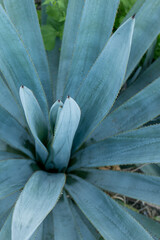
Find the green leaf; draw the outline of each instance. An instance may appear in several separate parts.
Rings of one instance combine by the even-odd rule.
[[[16,119],[15,119],[4,109],[0,106],[0,140],[1,140],[12,147],[24,153],[28,156],[32,158],[33,158],[33,154],[32,151],[33,147],[33,143],[31,138],[26,130],[18,123]]]
[[[123,134],[121,134],[116,137],[109,138],[96,143],[89,146],[81,150],[74,155],[72,162],[73,166],[69,168],[70,171],[81,167],[93,167],[110,166],[117,165],[132,164],[155,163],[160,163],[160,157],[159,159],[160,151],[160,125],[157,124],[149,127],[145,127],[138,130],[131,131]]]
[[[160,23],[159,25],[160,17],[160,1],[158,0],[146,0],[136,15],[135,20],[135,29],[134,31],[132,44],[130,57],[129,59],[128,66],[126,74],[126,79],[128,78],[141,59],[142,57],[156,38],[160,32]]]
[[[49,213],[54,207],[58,200],[62,190],[65,183],[65,174],[51,174],[40,171],[34,173],[25,186],[17,202],[13,213],[12,224],[12,240],[27,240],[33,233]]]
[[[113,200],[109,196],[92,185],[77,177],[72,175],[72,177],[68,178],[68,183],[66,187],[67,190],[83,212],[104,238],[104,239],[111,240],[115,239],[124,240],[129,240],[127,239],[134,240],[143,240],[141,239],[150,240],[154,239],[128,214]]]
[[[27,160],[23,159],[10,159],[8,160],[0,161],[0,199],[2,199],[7,196],[10,195],[19,190],[23,187],[27,180],[29,179],[33,172],[31,168],[32,161],[28,159]]]
[[[95,0],[89,1],[91,0],[86,0],[84,6],[83,12],[80,23],[75,44],[74,46],[74,50],[70,68],[69,73],[66,79],[66,85],[65,90],[63,96],[65,100],[68,94],[74,98],[75,98],[77,90],[84,79],[93,65],[99,55],[103,49],[111,34],[114,22],[115,17],[119,4],[119,0],[112,1],[108,0],[103,0],[99,1]]]
[[[24,86],[21,86],[20,89],[20,97],[24,111],[26,118],[28,124],[32,134],[35,140],[36,144],[36,149],[37,153],[44,163],[46,161],[48,154],[48,152],[45,146],[46,142],[47,144],[48,136],[48,129],[44,115],[36,99],[31,90]]]
[[[81,112],[79,107],[75,101],[72,98],[68,97],[65,102],[56,125],[55,134],[52,145],[54,158],[53,156],[53,158],[55,167],[60,170],[65,169],[68,165],[68,164],[70,157],[73,140],[76,131],[79,123],[80,119]]]
[[[138,199],[147,202],[152,203],[156,205],[160,205],[160,177],[155,177],[143,175],[143,174],[127,172],[116,171],[106,170],[98,170],[94,169],[90,170],[85,169],[84,172],[82,169],[82,174],[77,174],[80,176],[85,176],[85,179],[91,183],[104,190],[105,190],[123,195],[127,196],[131,198]]]
[[[19,96],[18,94],[20,85],[24,85],[30,88],[34,93],[41,107],[45,114],[46,119],[48,116],[48,107],[46,97],[42,86],[34,65],[33,66],[32,60],[18,34],[16,29],[15,29],[8,16],[2,7],[0,7],[0,46],[1,44],[0,53],[0,68],[7,82],[7,83],[19,102],[20,102]]]
[[[12,21],[19,33],[21,38],[23,41],[27,49],[27,51],[31,57],[35,66],[36,70],[38,74],[44,89],[49,103],[49,106],[51,106],[52,102],[51,79],[50,78],[48,63],[43,43],[37,15],[34,0],[5,0],[4,4],[7,12]]]
[[[94,129],[106,115],[112,106],[117,96],[122,84],[124,78],[129,56],[135,20],[131,18],[116,31],[112,36],[105,47],[85,79],[82,83],[77,93],[75,100],[79,104],[82,114],[81,121],[76,135],[74,143],[74,149],[77,149]],[[117,48],[120,50],[117,52]]]
[[[80,1],[74,0],[70,0],[68,5],[64,31],[62,45],[60,58],[60,62],[58,75],[57,86],[56,97],[57,99],[61,99],[63,95],[63,91],[65,83],[66,76],[68,75],[68,71],[70,67],[72,57],[75,43],[80,22],[85,1],[83,0],[78,0]]]
[[[45,49],[49,51],[53,50],[54,46],[55,48],[55,44],[57,33],[57,31],[50,25],[43,25],[41,28],[43,39],[45,47]]]
[[[96,141],[112,136],[113,136],[126,131],[137,128],[143,125],[156,117],[160,114],[160,108],[158,104],[157,104],[160,100],[160,94],[159,90],[160,86],[160,78],[158,78],[134,96],[124,103],[118,108],[116,109],[107,116],[102,123],[96,130],[93,134],[92,137],[96,139]]]
[[[18,159],[22,158],[22,156],[12,152],[7,152],[7,150],[5,151],[1,151],[0,149],[0,160],[14,159]]]
[[[54,230],[53,217],[53,213],[51,212],[45,219],[43,222],[43,233],[41,234],[42,236],[42,240],[53,240],[54,238]],[[40,240],[40,238],[37,238],[37,240]]]
[[[65,193],[63,193],[63,195],[57,204],[53,211],[54,223],[54,238],[57,240],[66,240],[64,239],[76,240],[80,239],[76,230],[74,218],[71,211],[68,201],[68,200]]]

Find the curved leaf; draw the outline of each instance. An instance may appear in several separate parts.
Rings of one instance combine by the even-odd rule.
[[[80,239],[76,230],[74,219],[69,205],[68,200],[64,192],[63,195],[57,204],[53,211],[54,223],[54,239],[57,240],[66,240],[64,239],[76,240]]]
[[[85,0],[78,0],[80,1],[74,0],[69,0],[67,11],[63,36],[62,45],[61,51],[59,68],[58,75],[56,96],[57,100],[58,98],[62,99],[65,82],[66,76],[67,76],[71,61],[73,53],[74,47],[80,22],[83,8],[84,6]]]
[[[69,168],[69,171],[82,167],[95,167],[108,166],[128,164],[156,163],[160,163],[160,157],[159,159],[160,153],[160,125],[154,125],[152,126],[143,128],[122,134],[121,134],[116,137],[109,138],[91,145],[81,150],[74,155],[71,164],[74,165]]]
[[[28,52],[32,59],[39,76],[47,97],[50,106],[52,102],[52,100],[51,83],[49,69],[46,55],[44,47],[40,29],[36,11],[34,0],[5,0],[4,2],[5,8],[9,16],[14,24],[20,35],[26,47]]]
[[[98,170],[94,169],[90,170],[85,169],[82,173],[78,174],[80,176],[84,176],[85,179],[98,187],[103,189],[109,191],[123,195],[133,198],[152,203],[156,205],[160,205],[160,177],[156,177],[148,176],[142,174],[127,172],[116,171],[106,170]]]
[[[160,27],[159,23],[160,19],[160,1],[158,0],[146,0],[136,15],[135,19],[136,19],[135,29],[134,31],[132,44],[130,57],[129,59],[128,66],[126,74],[126,79],[128,78],[141,59],[152,43],[156,38],[160,32]]]
[[[149,233],[158,240],[160,236],[160,223],[157,222],[141,214],[138,214],[137,212],[127,208],[124,209],[128,212],[129,212],[129,214],[137,220]]]
[[[78,105],[77,104],[72,98],[68,97],[65,102],[64,104],[57,123],[56,126],[55,134],[52,145],[53,151],[53,156],[54,164],[57,169],[61,170],[67,167],[70,157],[73,139],[79,123],[80,119],[81,112]]]
[[[19,190],[23,187],[30,177],[32,175],[33,171],[31,167],[32,161],[28,159],[27,160],[23,159],[11,159],[13,160],[8,159],[10,160],[0,161],[0,199],[2,199],[8,195],[9,195]]]
[[[159,90],[160,86],[160,78],[158,78],[149,85],[139,92],[134,96],[124,103],[118,108],[109,114],[99,126],[93,134],[92,137],[93,138],[97,141],[129,130],[137,128],[143,125],[149,121],[153,119],[160,114],[160,105],[158,104],[160,100],[160,94]]]
[[[34,173],[25,186],[17,202],[13,213],[12,224],[12,240],[27,240],[33,233],[49,213],[54,207],[58,200],[62,190],[65,183],[65,174],[51,174],[40,171]]]
[[[0,140],[13,147],[16,149],[21,151],[27,155],[32,158],[33,157],[32,150],[33,147],[31,138],[27,132],[11,115],[4,109],[0,106]]]
[[[143,240],[141,239],[149,240],[153,240],[153,238],[126,212],[113,200],[109,196],[92,185],[86,182],[80,178],[72,175],[68,180],[68,184],[66,186],[67,190],[83,212],[104,238],[104,239],[111,240],[115,239],[124,240],[129,240],[127,239],[134,240]]]
[[[50,110],[49,117],[50,115],[50,126],[51,124],[52,133],[54,134],[56,122],[57,118],[58,112],[59,107],[63,107],[63,103],[59,100],[55,102],[52,106]]]
[[[124,77],[126,68],[128,61],[130,50],[133,32],[135,19],[131,18],[116,31],[112,36],[88,74],[86,78],[82,83],[79,90],[77,92],[76,101],[79,105],[82,113],[81,121],[77,133],[75,137],[74,145],[74,149],[77,149],[83,142],[86,138],[102,120],[106,115],[112,106],[117,96],[122,84]],[[119,50],[117,53],[117,46]]]
[[[86,0],[85,3],[80,23],[77,35],[70,69],[69,68],[69,73],[66,80],[66,87],[63,96],[65,100],[68,94],[74,98],[78,88],[96,60],[109,38],[111,34],[117,10],[119,4],[119,0],[112,1],[108,0],[103,0],[99,1],[95,0],[89,1],[91,0]]]
[[[154,62],[152,63],[150,67],[149,67],[141,74],[140,75],[132,85],[128,87],[125,91],[122,92],[116,101],[112,109],[110,110],[112,111],[119,107],[121,105],[136,94],[144,88],[146,87],[155,80],[160,77],[160,58],[159,58]]]
[[[20,92],[20,97],[24,111],[26,118],[28,124],[32,134],[35,139],[36,143],[36,149],[37,153],[42,160],[43,161],[45,162],[47,158],[48,154],[48,152],[45,146],[45,143],[47,143],[48,135],[48,129],[44,115],[38,103],[31,90],[26,87],[22,86],[21,85]]]
[[[10,88],[16,97],[18,101],[20,101],[18,93],[20,85],[25,85],[33,91],[41,107],[45,114],[46,119],[48,116],[48,107],[46,97],[38,75],[32,62],[32,60],[26,49],[17,32],[14,26],[11,22],[8,16],[2,7],[0,7],[0,46],[1,44],[0,53],[0,68]]]
[[[92,233],[85,223],[81,217],[81,216],[78,211],[77,212],[78,207],[70,201],[70,205],[72,212],[72,213],[74,217],[74,221],[76,225],[76,227],[79,233],[82,237],[81,239],[93,240],[97,240],[98,239],[97,235],[97,233],[95,237],[94,233]]]
[[[16,98],[14,97],[9,89],[5,83],[0,76],[0,105],[14,117],[21,125],[26,126],[26,124],[22,110],[20,105],[16,102]]]

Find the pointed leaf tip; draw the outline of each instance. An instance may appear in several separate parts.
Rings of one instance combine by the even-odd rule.
[[[132,15],[132,19],[135,19],[136,13]]]

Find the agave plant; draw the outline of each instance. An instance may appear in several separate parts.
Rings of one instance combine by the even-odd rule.
[[[102,166],[108,166],[153,163],[160,163],[160,125],[143,126],[160,114],[160,63],[159,59],[146,69],[144,68],[134,74],[134,80],[138,76],[137,80],[121,93],[115,102],[121,88],[134,72],[142,57],[150,47],[160,32],[160,0],[139,0],[129,14],[125,21],[115,33],[111,35],[119,0],[70,0],[68,6],[62,45],[57,41],[55,49],[46,55],[33,0],[1,0],[0,15],[0,146],[0,240],[46,240],[81,239],[92,240],[96,239],[119,240],[150,240],[160,238],[160,231],[159,224],[126,208],[114,200],[111,193],[117,193],[154,204],[160,206],[160,177],[123,171],[101,170]],[[61,45],[61,54],[59,50]]]

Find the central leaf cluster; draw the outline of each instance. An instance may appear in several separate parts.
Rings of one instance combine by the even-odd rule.
[[[42,167],[48,171],[55,169],[58,172],[64,172],[68,165],[71,153],[71,150],[74,137],[79,124],[81,113],[80,109],[78,105],[72,98],[68,96],[64,103],[64,104],[59,100],[54,103],[51,108],[48,116],[44,115],[38,102],[32,91],[26,87],[21,86],[20,91],[20,97],[21,101],[29,128],[34,138],[36,155],[36,160]]]

